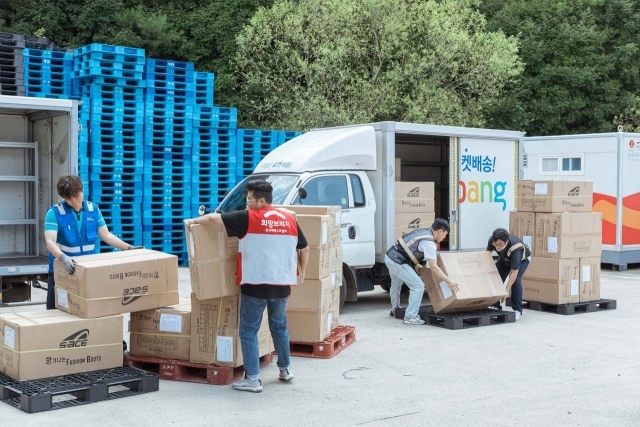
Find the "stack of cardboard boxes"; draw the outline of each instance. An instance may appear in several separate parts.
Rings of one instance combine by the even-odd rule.
[[[238,239],[227,236],[224,225],[193,225],[186,233],[192,291],[191,299],[190,340],[190,349],[188,359],[192,362],[238,367],[243,365],[243,361],[239,335],[240,286],[236,286],[236,278],[238,251]],[[274,352],[272,337],[269,330],[266,310],[258,334],[260,357]]]
[[[149,250],[135,250],[77,257],[75,272],[69,276],[62,262],[56,261],[54,266],[56,283],[55,294],[57,310],[0,315],[0,371],[19,381],[86,372],[122,366],[123,313],[156,308],[178,303],[178,264],[176,256]]]
[[[523,278],[523,300],[555,304],[563,304],[600,300],[600,269],[602,246],[602,214],[592,212],[593,182],[565,181],[519,181],[517,211],[510,213],[510,233],[519,237],[532,251],[532,260]]]
[[[430,228],[435,218],[435,209],[434,198],[435,190],[433,182],[395,182],[395,239],[399,239],[404,235],[418,228]]]
[[[340,293],[343,280],[342,264],[341,227],[341,207],[286,206],[295,213],[298,223],[307,240],[310,251],[309,259],[305,273],[305,281],[292,288],[292,292],[287,304],[288,327],[290,340],[294,342],[318,342],[324,340],[339,323]]]

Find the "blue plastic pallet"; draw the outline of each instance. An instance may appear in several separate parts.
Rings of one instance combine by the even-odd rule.
[[[193,71],[195,67],[195,64],[191,62],[187,62],[170,60],[157,59],[151,58],[147,58],[146,63],[147,67],[161,67],[183,69]]]
[[[142,167],[116,166],[91,166],[89,170],[89,177],[91,180],[96,179],[103,179],[108,178],[114,176],[128,176],[143,175]]]
[[[279,146],[298,136],[302,135],[305,132],[297,131],[280,131],[278,135],[278,146]]]
[[[25,92],[25,96],[32,97],[40,98],[61,99],[69,99],[70,95],[68,94],[54,94],[50,93],[34,92],[28,90]]]
[[[116,107],[106,106],[94,106],[91,111],[92,115],[107,116],[111,115],[118,116],[124,116],[144,118],[144,111],[143,107],[137,106],[132,102],[133,108]]]
[[[175,196],[171,195],[151,196],[144,196],[144,204],[149,206],[160,205],[173,205],[177,206],[182,205],[187,205],[191,203],[191,196],[190,194],[187,196]]]
[[[161,102],[145,102],[144,110],[147,112],[152,112],[159,111],[157,112],[170,111],[178,111],[190,114],[189,118],[193,118],[193,105],[180,103],[174,104],[167,103]],[[158,114],[159,117],[163,117],[163,114]],[[146,114],[151,116],[154,114]]]
[[[115,129],[92,128],[90,134],[93,136],[103,137],[122,138],[143,138],[144,132],[142,131]]]
[[[94,52],[100,52],[116,54],[120,54],[128,56],[142,57],[144,58],[145,54],[145,50],[143,49],[128,47],[94,43],[75,49],[74,52],[74,56],[79,56]]]
[[[177,125],[155,124],[151,123],[147,120],[145,120],[145,132],[153,134],[154,133],[165,134],[169,133],[170,134],[192,134],[193,130],[192,126],[188,125]],[[174,119],[177,120],[182,120],[186,121],[189,119]]]
[[[79,55],[74,53],[74,62],[81,62],[89,60],[102,61],[109,61],[125,63],[130,64],[138,64],[144,66],[145,62],[144,56],[134,56],[126,54],[108,52],[100,51],[94,51]]]
[[[115,188],[96,188],[92,185],[86,187],[91,189],[90,190],[92,197],[118,196],[125,196],[142,197],[143,193],[143,189],[132,189],[119,187]]]
[[[111,180],[113,181],[97,181],[91,183],[91,189],[96,191],[107,190],[143,190],[144,186],[144,182],[142,180],[132,181],[128,181],[120,182]],[[124,193],[108,193],[104,192],[101,194],[109,194],[116,195],[120,194],[125,195]],[[138,194],[126,194],[131,196],[142,195],[142,191]],[[95,195],[99,195],[97,194],[94,192]]]
[[[153,231],[145,233],[144,238],[150,241],[169,241],[173,240],[177,241],[182,239],[183,241],[185,238],[185,229],[178,231],[171,231],[167,232],[163,231]]]
[[[111,152],[116,153],[128,153],[143,156],[143,145],[140,143],[141,139],[137,138],[115,137],[110,137],[95,135],[91,135],[89,141],[90,151],[93,156],[97,155],[99,153]]]
[[[192,147],[192,138],[184,139],[177,139],[173,138],[163,139],[159,139],[149,138],[145,137],[144,142],[144,146],[156,146],[179,147],[188,147],[188,148]]]
[[[61,68],[59,72],[56,67],[55,69],[48,68],[37,70],[25,70],[23,78],[23,82],[29,82],[34,81],[36,85],[40,81],[49,81],[59,83],[63,83],[71,88],[71,79],[69,75],[66,70],[62,69]]]
[[[161,196],[165,197],[176,196],[182,196],[185,194],[191,194],[189,193],[191,186],[191,182],[187,183],[177,183],[184,185],[187,189],[176,189],[171,187],[155,188],[145,188],[143,193],[144,197]],[[144,184],[149,184],[148,182]]]
[[[121,100],[141,102],[144,102],[144,88],[116,86],[102,86],[89,84],[79,85],[77,80],[73,80],[73,88],[77,93],[90,98],[93,100],[100,99]]]
[[[132,100],[101,98],[95,98],[91,103],[91,111],[100,112],[106,109],[110,109],[140,111],[141,111],[144,116],[144,103]]]
[[[38,57],[48,59],[54,59],[69,60],[69,61],[73,60],[73,55],[72,53],[57,51],[34,49],[27,48],[22,50],[22,55],[29,57]]]
[[[81,58],[73,62],[73,71],[79,71],[92,68],[100,68],[116,70],[124,70],[129,71],[144,72],[144,64],[139,64],[135,62],[125,62],[113,60],[96,60],[89,58],[84,59],[80,57]]]
[[[145,168],[168,168],[187,169],[191,169],[191,161],[187,160],[166,160],[160,159],[162,160],[147,160],[143,163]]]
[[[69,60],[55,59],[49,59],[34,57],[28,57],[24,56],[23,60],[21,65],[23,65],[25,71],[30,70],[30,71],[47,70],[60,70],[62,69],[70,71],[72,70],[73,62]]]
[[[93,76],[77,77],[73,76],[71,80],[86,84],[88,82],[93,85],[104,86],[122,86],[134,88],[142,88],[146,87],[146,81],[141,79],[133,79],[105,76]]]
[[[121,195],[117,196],[112,196],[105,195],[101,196],[93,197],[91,201],[98,205],[123,204],[142,204],[144,197],[142,196],[125,196]],[[141,226],[139,231],[142,231]],[[132,229],[131,231],[136,231]]]
[[[192,163],[194,163],[194,169],[196,163],[201,164],[203,167],[208,164],[221,163],[235,164],[237,160],[235,153],[230,150],[224,150],[216,149],[216,147],[212,147],[211,149],[200,149],[198,153],[192,154],[191,159]]]
[[[167,66],[153,65],[146,64],[145,69],[145,74],[151,76],[182,76],[194,78],[195,72],[192,70]]]
[[[145,100],[153,102],[163,102],[163,99],[171,100],[176,98],[180,100],[188,100],[190,99],[193,104],[193,99],[195,95],[193,91],[178,89],[172,89],[153,87],[147,87],[145,95]]]
[[[233,107],[218,107],[198,105],[194,107],[194,118],[201,118],[202,115],[208,117],[213,116],[217,116],[222,117],[226,119],[237,119],[238,115],[237,108]]]
[[[144,126],[144,117],[141,115],[121,115],[116,113],[112,114],[106,113],[97,113],[93,112],[91,116],[90,125],[93,125],[93,123],[122,123],[136,125],[140,125],[142,130]]]
[[[220,128],[237,129],[237,120],[228,120],[217,118],[212,118],[208,119],[193,119],[193,128]]]
[[[103,167],[107,168],[111,167],[134,168],[143,168],[145,163],[143,159],[138,159],[139,154],[135,153],[103,153],[103,155],[98,158],[92,157],[89,161],[91,166],[96,167]]]
[[[177,81],[177,82],[162,80],[147,80],[147,87],[149,88],[164,89],[174,91],[184,91],[191,92],[195,91],[195,83],[185,83]]]
[[[142,171],[135,170],[138,173],[128,174],[117,174],[111,173],[99,174],[95,174],[91,173],[89,176],[90,181],[100,181],[104,184],[110,182],[116,184],[122,184],[125,189],[124,184],[137,184],[138,182],[142,183],[143,175]]]
[[[73,71],[73,78],[100,77],[102,76],[107,77],[129,79],[134,79],[144,80],[144,76],[142,71],[133,71],[100,67],[92,67],[90,68],[83,68],[77,71]]]
[[[159,109],[145,109],[145,118],[169,118],[190,120],[192,119],[193,113],[190,111],[175,110]]]
[[[139,132],[143,132],[144,128],[143,124],[124,123],[108,121],[96,121],[92,120],[88,123],[93,133],[93,129],[101,129],[113,130]]]
[[[176,74],[150,73],[146,72],[144,75],[145,80],[151,81],[173,83],[180,83],[190,85],[194,84],[193,74]]]

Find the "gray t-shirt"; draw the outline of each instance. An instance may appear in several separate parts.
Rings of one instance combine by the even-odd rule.
[[[428,260],[433,259],[433,260],[437,259],[437,251],[435,242],[424,239],[419,243],[418,250],[424,254],[424,260],[427,261],[426,266],[427,268],[431,268],[429,266]]]

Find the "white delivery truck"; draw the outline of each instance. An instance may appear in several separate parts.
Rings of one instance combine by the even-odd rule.
[[[78,132],[77,101],[28,97],[0,96],[0,280],[2,284],[0,291],[0,306],[31,301],[31,287],[41,282],[45,289],[48,272],[48,252],[44,240],[43,223],[46,212],[58,199],[55,183],[61,174],[77,174]]]
[[[523,138],[520,160],[522,174],[520,178],[527,180],[560,180],[593,181],[594,190],[593,203],[593,210],[603,214],[603,245],[602,262],[622,271],[626,270],[628,264],[640,263],[640,134],[624,133],[620,127],[619,132],[615,133],[539,137],[529,137]]]
[[[247,182],[252,179],[267,179],[274,187],[274,205],[341,205],[344,286],[342,300],[357,301],[357,291],[373,290],[376,283],[388,291],[389,279],[384,260],[385,253],[395,241],[395,166],[397,157],[401,162],[401,181],[435,182],[435,217],[447,218],[451,224],[451,231],[441,250],[473,250],[484,249],[491,232],[498,227],[508,227],[509,211],[515,209],[518,151],[523,132],[386,122],[313,130],[295,138],[274,150],[262,160],[251,175],[237,184],[217,208],[216,212],[228,212],[245,208]],[[429,224],[414,224],[418,227],[429,227]]]

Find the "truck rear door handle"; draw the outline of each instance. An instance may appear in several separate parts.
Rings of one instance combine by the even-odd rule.
[[[348,237],[351,239],[355,239],[356,235],[356,231],[355,226],[354,227],[353,225],[348,228]]]

